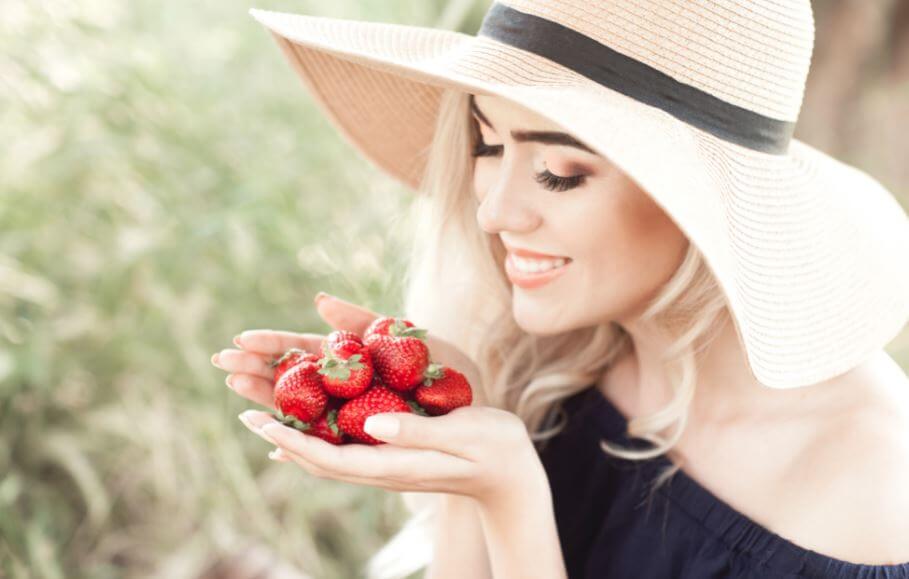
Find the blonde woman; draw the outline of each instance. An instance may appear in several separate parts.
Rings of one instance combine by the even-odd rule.
[[[386,427],[386,445],[337,447],[278,424],[265,411],[244,412],[246,426],[278,446],[273,458],[294,463],[313,475],[400,491],[415,517],[370,563],[370,577],[402,577],[427,565],[427,577],[748,578],[764,577],[909,578],[909,378],[883,350],[909,318],[909,228],[904,210],[875,179],[792,138],[814,42],[809,1],[613,2],[511,0],[492,4],[476,37],[442,30],[254,10],[328,117],[363,155],[418,193],[413,207],[417,233],[401,315],[429,330],[433,357],[464,372],[475,386],[475,404],[435,418],[392,412],[368,423]],[[318,351],[320,335],[251,329],[213,358],[240,396],[272,406],[269,360],[292,346]],[[361,331],[379,314],[330,296],[317,300],[318,313],[334,328]]]

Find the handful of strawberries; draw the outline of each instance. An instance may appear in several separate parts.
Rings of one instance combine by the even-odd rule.
[[[338,330],[329,333],[321,344],[322,357],[296,348],[290,349],[270,364],[275,370],[274,402],[278,413],[275,417],[282,423],[337,445],[359,442],[374,445],[385,443],[366,433],[362,428],[368,416],[389,412],[411,412],[427,416],[443,415],[460,406],[469,406],[472,401],[472,389],[464,375],[452,368],[431,362],[429,350],[425,340],[426,330],[418,328],[404,318],[380,317],[372,322],[361,337],[354,332]]]

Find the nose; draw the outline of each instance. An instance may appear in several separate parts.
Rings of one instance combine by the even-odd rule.
[[[534,190],[535,183],[528,179],[522,179],[517,175],[521,172],[513,170],[502,163],[497,177],[486,191],[477,209],[477,222],[484,231],[491,234],[496,234],[502,231],[525,232],[531,231],[540,225],[540,216],[531,203],[531,196]]]

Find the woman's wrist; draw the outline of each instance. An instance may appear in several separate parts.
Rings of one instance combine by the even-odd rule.
[[[514,579],[529,577],[566,578],[567,576],[557,530],[551,492],[545,472],[538,475],[524,479],[524,483],[507,493],[478,502],[480,516],[487,542],[490,561],[495,579]]]
[[[544,500],[551,505],[551,492],[547,476],[541,465],[537,463],[532,468],[524,469],[516,480],[481,497],[475,497],[479,510],[487,516],[492,516],[503,519],[518,513],[528,507],[528,502],[532,499],[534,504],[538,504]]]
[[[447,579],[457,577],[468,577],[480,579],[492,579],[493,575],[491,570],[484,531],[480,519],[477,502],[471,496],[444,493],[441,498],[435,529],[433,559],[426,579]]]

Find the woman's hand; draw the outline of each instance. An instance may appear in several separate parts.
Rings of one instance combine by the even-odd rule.
[[[538,489],[540,469],[525,427],[515,415],[495,408],[469,406],[458,408],[443,416],[428,417],[407,413],[385,413],[377,416],[393,418],[398,422],[398,434],[383,435],[370,430],[371,435],[388,443],[381,445],[350,444],[337,446],[283,425],[264,412],[253,410],[244,412],[243,419],[249,428],[278,447],[281,455],[296,463],[314,476],[399,491],[448,493],[472,497],[483,505],[515,500],[513,496],[531,488]]]
[[[482,504],[512,500],[516,493],[531,489],[536,492],[545,481],[545,473],[523,422],[513,413],[491,407],[470,406],[458,408],[446,415],[429,417],[408,413],[385,413],[377,415],[398,422],[397,435],[370,434],[388,443],[380,445],[350,444],[337,446],[282,424],[265,411],[247,410],[240,417],[250,429],[277,446],[275,459],[295,462],[314,476],[402,491],[450,493],[473,497]],[[242,332],[236,342],[240,350],[227,349],[213,357],[213,363],[232,373],[229,378],[232,388],[241,395],[270,408],[274,408],[271,360],[294,346],[320,355],[322,335],[258,330]],[[361,335],[378,314],[340,299],[328,296],[317,300],[317,309],[321,317],[335,329],[352,331]],[[470,359],[453,345],[427,334],[426,338],[432,360],[462,371],[475,390],[479,387],[479,372]],[[371,426],[378,421],[372,417],[366,423]]]

